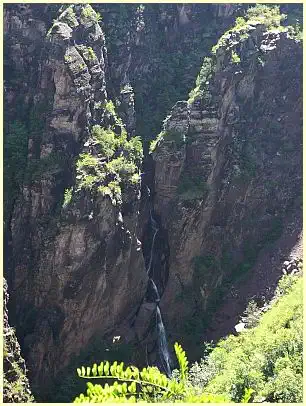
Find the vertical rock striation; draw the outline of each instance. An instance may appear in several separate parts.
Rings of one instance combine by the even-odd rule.
[[[289,216],[300,216],[302,183],[302,92],[301,88],[302,56],[301,43],[282,30],[267,30],[263,24],[255,23],[247,26],[244,33],[233,30],[221,38],[212,59],[205,59],[195,90],[191,93],[189,102],[178,102],[165,122],[163,130],[157,140],[153,156],[155,163],[155,209],[168,233],[170,250],[169,265],[169,280],[161,302],[161,308],[171,332],[176,339],[185,336],[186,344],[205,337],[205,317],[228,288],[228,282],[248,277],[261,249],[270,245],[282,235],[283,226]]]
[[[29,45],[44,49],[44,54],[39,62],[39,75],[30,105],[39,126],[39,133],[30,131],[26,177],[21,193],[15,203],[8,231],[11,254],[11,270],[10,287],[12,298],[12,314],[16,323],[32,381],[41,393],[48,387],[59,371],[68,364],[73,354],[77,354],[95,336],[103,337],[136,310],[145,293],[147,276],[145,271],[143,258],[136,235],[139,200],[139,186],[126,186],[122,198],[122,203],[113,201],[110,197],[76,186],[80,181],[74,165],[80,154],[93,153],[93,159],[100,159],[90,132],[94,125],[110,126],[120,133],[125,130],[120,120],[116,122],[115,112],[106,110],[107,96],[105,82],[105,64],[106,56],[103,33],[97,21],[97,15],[90,6],[64,7],[48,33],[44,24],[33,17],[33,25],[42,29],[40,42]],[[11,13],[8,9],[5,18],[7,27],[13,27],[21,38],[24,34],[24,16],[15,10]],[[75,188],[70,203],[63,205],[64,195],[70,187]],[[12,56],[14,49],[7,43],[7,53]],[[46,38],[41,45],[41,36]]]
[[[151,5],[97,4],[94,9],[87,5],[36,5],[6,5],[5,10],[5,138],[10,140],[5,145],[5,208],[6,274],[10,291],[10,318],[18,336],[34,391],[49,401],[52,384],[74,356],[87,349],[91,339],[105,340],[115,335],[137,343],[139,348],[149,347],[154,362],[156,319],[158,315],[160,336],[165,337],[164,321],[169,341],[179,340],[187,348],[192,343],[192,349],[206,337],[207,317],[232,283],[240,284],[251,275],[255,285],[260,277],[253,269],[258,255],[282,236],[285,223],[293,219],[299,234],[301,207],[301,128],[302,116],[301,73],[302,46],[284,29],[268,30],[264,24],[254,22],[226,33],[215,47],[215,55],[205,59],[194,89],[188,101],[176,101],[184,98],[205,55],[238,10],[236,6],[169,4]],[[142,154],[141,141],[134,135],[141,135],[145,148],[169,110],[151,158],[145,161],[141,178],[140,173]],[[265,268],[260,275],[263,289],[272,283]],[[147,186],[151,189],[149,199],[146,195]],[[159,225],[157,234],[152,219]]]

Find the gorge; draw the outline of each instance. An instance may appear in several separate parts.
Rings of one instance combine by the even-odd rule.
[[[155,365],[169,377],[176,367],[173,343],[180,342],[193,363],[203,355],[203,344],[232,334],[250,300],[270,302],[282,275],[282,265],[285,260],[299,260],[302,256],[302,73],[302,4],[279,5],[281,10],[241,4],[45,4],[23,4],[5,4],[4,16],[4,273],[10,298],[7,304],[10,325],[14,327],[27,368],[31,389],[37,402],[69,402],[80,392],[71,375],[83,361],[96,362],[97,358],[113,360],[120,354],[124,361],[144,366]]]

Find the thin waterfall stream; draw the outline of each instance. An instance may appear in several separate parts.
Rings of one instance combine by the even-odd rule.
[[[154,280],[154,274],[153,258],[156,252],[155,247],[156,239],[159,232],[160,228],[157,221],[154,216],[151,200],[151,195],[149,187],[147,187],[148,196],[150,200],[150,227],[153,234],[151,245],[149,261],[148,265],[146,269],[147,273],[149,277],[149,288],[152,294],[151,296],[153,301],[156,303],[156,321],[158,348],[158,353],[161,365],[167,375],[170,376],[171,374],[171,366],[170,368],[171,361],[168,346],[166,332],[162,317],[161,312],[159,305],[160,299],[160,293],[157,286],[157,281]]]

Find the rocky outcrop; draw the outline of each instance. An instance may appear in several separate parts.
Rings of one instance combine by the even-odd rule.
[[[302,266],[303,261],[302,258],[296,258],[285,261],[284,261],[282,270],[283,274],[292,274],[292,275],[300,273]]]
[[[155,209],[168,233],[170,249],[169,267],[169,280],[161,302],[161,308],[173,339],[185,338],[187,348],[190,339],[194,343],[197,338],[197,328],[203,340],[207,326],[205,318],[209,310],[213,310],[228,287],[228,282],[248,278],[259,252],[281,237],[285,218],[301,211],[302,171],[302,113],[301,74],[302,49],[300,43],[281,30],[268,31],[262,24],[248,25],[243,33],[233,30],[220,40],[213,60],[205,60],[195,90],[188,103],[178,103],[167,119],[153,155],[155,162]],[[192,319],[192,323],[185,322]]]
[[[50,400],[54,381],[80,350],[86,351],[91,340],[102,341],[115,336],[136,344],[141,364],[149,353],[155,359],[157,314],[161,331],[170,333],[170,341],[179,340],[187,350],[191,339],[194,347],[207,329],[203,319],[228,287],[228,280],[250,275],[258,253],[281,235],[285,217],[301,212],[301,45],[285,32],[267,30],[260,24],[249,26],[245,32],[228,32],[217,47],[217,55],[204,61],[197,84],[188,101],[177,101],[166,119],[153,156],[145,161],[140,185],[140,165],[142,151],[135,135],[141,135],[145,145],[156,134],[163,119],[175,101],[185,98],[203,59],[227,24],[233,21],[237,7],[221,5],[157,5],[97,4],[94,11],[90,6],[28,5],[8,5],[5,9],[5,132],[13,136],[8,150],[23,138],[22,148],[12,149],[6,185],[14,189],[9,194],[5,211],[6,271],[10,294],[10,317],[16,329],[35,394],[39,400]],[[150,293],[146,270],[150,269],[158,295]],[[133,153],[138,157],[128,160]]]
[[[38,43],[27,45],[46,49],[38,65],[39,75],[30,105],[40,130],[39,136],[30,130],[28,154],[27,179],[23,186],[22,192],[15,204],[8,230],[11,253],[10,274],[11,308],[28,366],[31,380],[41,394],[50,384],[59,371],[68,364],[73,354],[77,354],[95,336],[104,337],[132,313],[136,311],[145,293],[147,277],[144,268],[144,262],[137,235],[137,220],[139,201],[139,186],[127,187],[123,195],[123,202],[115,204],[113,200],[94,191],[75,186],[79,181],[75,163],[81,153],[94,153],[96,148],[90,134],[93,125],[112,126],[120,133],[124,127],[106,108],[105,67],[106,56],[103,33],[97,21],[97,15],[90,6],[73,6],[62,11],[47,34],[46,25],[34,18],[33,27],[42,27]],[[29,14],[25,17],[14,9],[12,13],[8,10],[5,16],[6,24],[18,31],[19,37],[23,37],[24,24],[29,21]],[[70,187],[74,190],[70,201],[64,201],[66,194],[70,192]],[[13,48],[7,42],[7,53],[12,56]],[[46,105],[45,110],[40,113],[41,107]],[[10,30],[5,34],[10,37]]]
[[[16,182],[15,169],[9,172],[7,184],[15,190],[8,192],[6,215],[6,273],[11,294],[10,311],[36,392],[43,393],[60,370],[95,336],[105,338],[114,331],[127,329],[126,337],[143,338],[130,331],[136,312],[145,295],[147,279],[140,241],[147,223],[147,212],[140,214],[142,224],[138,225],[139,197],[139,186],[125,185],[120,203],[84,189],[78,190],[78,185],[81,181],[76,165],[81,154],[91,154],[104,164],[90,131],[94,125],[111,128],[120,136],[124,122],[128,140],[136,134],[152,137],[154,128],[177,97],[176,91],[165,97],[156,87],[163,77],[167,82],[179,64],[188,60],[175,58],[162,66],[170,54],[181,55],[187,50],[190,54],[189,68],[182,71],[182,95],[189,88],[206,48],[201,49],[192,41],[207,29],[203,21],[208,14],[217,19],[214,7],[158,5],[97,5],[96,10],[101,12],[102,18],[90,7],[49,5],[8,5],[5,9],[5,97],[6,133],[15,132],[10,126],[13,122],[28,144],[22,151],[24,164]],[[159,103],[156,96],[166,101],[154,114],[146,107]],[[217,33],[208,29],[206,41],[210,44],[216,39]],[[137,333],[146,330],[137,318]],[[167,278],[163,274],[160,289],[164,289]],[[158,42],[161,32],[166,48]],[[163,256],[162,264],[164,270],[167,260]],[[113,113],[113,108],[119,112],[116,118]],[[163,245],[164,235],[157,243]],[[17,167],[21,157],[18,150]],[[114,105],[108,104],[110,98],[114,101]],[[12,167],[11,160],[6,167]]]
[[[4,360],[3,399],[4,403],[29,403],[34,401],[33,396],[32,396],[27,376],[27,372],[24,360],[21,356],[19,344],[13,328],[9,326],[7,306],[9,297],[7,289],[7,284],[4,278],[4,285],[3,283],[4,291],[3,314],[4,318],[3,329],[3,354]]]
[[[236,5],[196,4],[121,4],[98,4],[94,7],[102,13],[105,29],[110,67],[108,71],[111,95],[129,83],[133,86],[135,93],[136,117],[136,134],[142,136],[146,140],[152,139],[160,130],[162,121],[176,101],[186,98],[188,93],[201,66],[203,58],[209,51],[219,37],[234,20],[237,9]]]

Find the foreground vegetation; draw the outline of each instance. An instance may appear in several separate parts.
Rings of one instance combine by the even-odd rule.
[[[302,351],[303,347],[302,298],[303,279],[297,275],[284,275],[280,281],[273,299],[256,323],[245,324],[256,327],[245,328],[238,336],[231,335],[217,343],[214,348],[206,347],[207,353],[200,362],[195,364],[189,369],[185,353],[179,344],[175,343],[175,348],[179,369],[174,371],[172,377],[168,378],[155,367],[147,367],[141,371],[133,366],[124,367],[124,364],[116,361],[111,365],[108,361],[88,367],[82,367],[77,370],[79,377],[91,380],[99,380],[97,384],[88,381],[86,393],[75,398],[75,403],[128,402],[148,401],[153,402],[192,402],[196,403],[251,402],[302,402]],[[104,386],[102,382],[106,379],[108,382]],[[257,317],[259,309],[254,309]]]
[[[234,401],[239,403],[247,388],[252,390],[252,396],[255,402],[302,402],[302,368],[303,332],[302,311],[303,313],[302,297],[303,279],[293,275],[286,275],[280,281],[272,307],[261,317],[257,327],[246,329],[237,336],[232,335],[220,341],[207,357],[193,367],[191,383],[215,394],[224,394]]]

